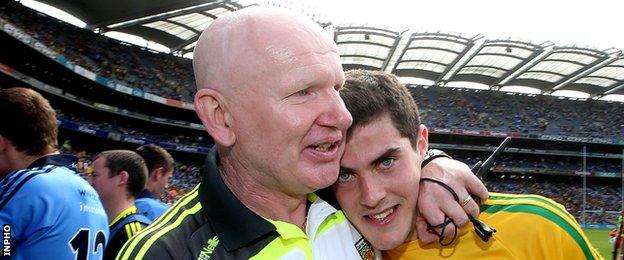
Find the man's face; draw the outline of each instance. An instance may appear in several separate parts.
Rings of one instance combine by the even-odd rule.
[[[261,50],[257,58],[246,57],[248,63],[254,60],[253,68],[255,76],[253,82],[247,82],[248,87],[236,97],[236,106],[232,106],[233,128],[236,133],[236,142],[232,150],[245,168],[259,172],[258,177],[265,186],[274,187],[283,193],[296,196],[302,195],[333,184],[337,178],[340,158],[344,149],[344,137],[352,119],[338,93],[344,82],[344,75],[335,46],[327,37],[320,40],[308,35],[293,37],[293,32],[271,34],[277,37],[269,40],[267,46],[257,48]]]
[[[100,197],[102,201],[107,201],[112,193],[116,192],[119,181],[120,175],[110,177],[110,169],[105,166],[106,162],[106,157],[98,157],[93,163],[93,171],[89,179],[90,184],[92,185]]]
[[[353,130],[352,134],[347,142],[344,154],[341,161],[341,168],[338,180],[334,186],[334,190],[339,203],[348,218],[361,233],[366,238],[370,241],[375,248],[382,250],[391,249],[403,243],[411,235],[416,208],[420,174],[420,165],[427,146],[426,128],[422,125],[419,134],[418,149],[414,150],[408,138],[402,137],[393,124],[389,115],[385,114],[365,125],[359,126]]]

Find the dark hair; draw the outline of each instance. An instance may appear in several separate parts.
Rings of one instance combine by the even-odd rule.
[[[151,175],[154,170],[162,166],[165,170],[167,172],[173,169],[174,160],[170,154],[166,150],[159,146],[152,144],[148,144],[140,147],[136,149],[136,153],[140,155],[145,161],[148,171],[148,175]]]
[[[346,107],[353,117],[353,123],[349,129],[346,137],[349,138],[353,129],[366,124],[380,117],[385,114],[389,114],[394,125],[401,135],[410,139],[412,146],[416,147],[418,139],[418,134],[420,123],[417,106],[408,89],[400,83],[396,77],[392,74],[381,71],[352,70],[345,72],[346,80],[343,90],[340,91],[340,95],[344,101]]]
[[[0,125],[0,134],[10,140],[17,150],[23,152],[28,155],[39,155],[57,150],[57,137],[58,129],[56,113],[47,100],[38,93],[31,89],[15,87],[15,88],[0,90],[0,113],[3,122]]]
[[[148,173],[147,172],[147,168],[145,162],[141,156],[134,152],[129,150],[110,150],[99,153],[94,159],[95,160],[101,157],[105,157],[105,165],[110,171],[110,177],[119,175],[122,170],[128,172],[128,181],[127,190],[129,194],[135,198],[140,195],[144,188]]]

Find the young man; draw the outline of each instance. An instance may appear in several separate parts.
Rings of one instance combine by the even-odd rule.
[[[483,204],[479,219],[498,230],[488,242],[481,241],[470,224],[460,229],[457,237],[451,245],[443,246],[438,243],[423,245],[419,242],[415,230],[417,210],[418,193],[413,192],[418,185],[421,172],[421,166],[428,144],[428,129],[420,123],[417,107],[408,90],[392,75],[386,72],[359,71],[347,71],[345,87],[341,94],[347,108],[353,116],[353,124],[347,133],[347,144],[341,162],[341,169],[337,183],[333,186],[336,197],[347,217],[364,237],[376,248],[385,251],[384,258],[393,259],[439,258],[472,259],[487,257],[501,259],[595,259],[600,257],[592,247],[573,217],[562,206],[551,200],[540,196],[491,193],[488,200]]]
[[[135,199],[143,190],[147,176],[147,169],[144,161],[139,155],[132,151],[126,150],[111,150],[102,152],[95,157],[93,164],[93,171],[90,177],[91,184],[98,193],[106,211],[109,220],[110,238],[104,254],[104,259],[114,259],[125,242],[152,222],[143,215],[138,213],[135,204],[134,206]]]
[[[77,160],[76,156],[60,155],[57,149],[57,127],[56,114],[46,99],[36,92],[25,88],[11,88],[0,91],[0,114],[3,121],[0,125],[0,198],[0,224],[5,232],[4,241],[9,242],[8,251],[5,243],[0,258],[6,257],[10,259],[101,259],[109,233],[107,225],[106,215],[96,192],[85,180],[80,177],[73,166]]]
[[[161,201],[160,199],[173,173],[174,167],[174,159],[166,150],[159,146],[152,144],[144,145],[136,149],[136,153],[140,155],[145,161],[148,171],[148,178],[144,189],[135,201],[135,204],[139,213],[144,215],[149,219],[153,221],[167,210],[169,206]]]

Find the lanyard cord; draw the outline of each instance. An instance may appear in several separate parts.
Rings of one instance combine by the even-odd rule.
[[[457,237],[457,227],[455,223],[446,215],[445,216],[444,222],[437,225],[431,225],[427,222],[427,230],[432,233],[438,236],[440,245],[447,246],[453,243]],[[482,241],[487,242],[493,235],[496,231],[496,229],[490,227],[483,222],[473,217],[472,215],[468,214],[469,220],[473,223],[475,231]],[[447,190],[452,195],[455,200],[459,203],[459,198],[457,194],[453,190],[453,189],[443,182],[439,180],[431,178],[423,177],[420,181],[427,181],[435,183],[441,186]],[[452,224],[455,228],[454,234],[452,239],[448,243],[444,243],[444,238],[443,234],[447,225]],[[438,232],[434,229],[441,228],[441,232]]]

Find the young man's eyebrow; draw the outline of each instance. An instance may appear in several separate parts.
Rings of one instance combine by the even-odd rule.
[[[340,172],[345,173],[353,173],[356,171],[353,169],[348,167],[340,166]]]
[[[396,154],[400,149],[399,147],[395,147],[393,148],[389,148],[386,150],[379,156],[370,163],[370,165],[374,166],[377,165],[388,158]]]

